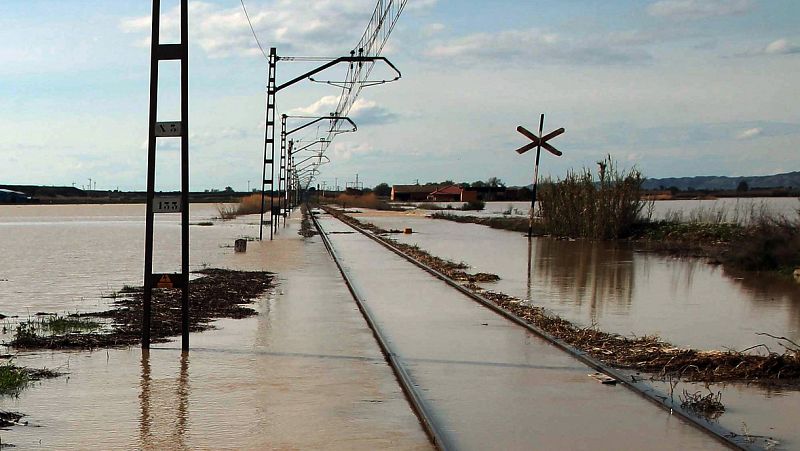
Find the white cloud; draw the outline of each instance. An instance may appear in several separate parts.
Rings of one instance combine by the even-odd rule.
[[[742,14],[751,11],[754,7],[753,0],[661,0],[655,2],[648,6],[647,10],[650,15],[655,16],[681,20],[690,19],[695,19]]]
[[[764,53],[769,54],[787,54],[800,53],[800,46],[793,44],[786,39],[782,38],[772,42],[765,47]]]
[[[288,114],[291,115],[314,116],[326,116],[335,111],[338,104],[339,97],[331,95],[332,96],[325,96],[305,107],[301,107],[290,110]]]
[[[362,156],[371,152],[374,150],[369,144],[362,142],[346,142],[338,143],[334,142],[331,147],[332,154],[331,159],[337,161],[346,161],[358,156]]]
[[[364,98],[358,98],[351,108],[349,115],[359,125],[377,124],[390,122],[398,117],[398,115],[374,101],[368,100]]]
[[[494,33],[478,33],[436,43],[425,53],[430,57],[440,59],[449,59],[467,62],[492,60],[510,63],[526,62],[530,63],[613,64],[647,60],[651,55],[637,47],[649,41],[644,36],[632,37],[618,34],[580,39],[572,39],[537,29],[511,30]]]
[[[384,123],[394,119],[398,116],[386,108],[373,101],[362,98],[358,98],[352,106],[348,115],[359,126],[370,124]],[[335,111],[338,104],[338,96],[324,96],[310,105],[290,110],[289,115],[316,116],[326,116]]]
[[[406,8],[410,10],[422,10],[431,8],[435,6],[438,2],[438,0],[413,0],[407,4]]]
[[[737,134],[736,139],[741,140],[745,140],[754,138],[759,136],[763,134],[763,129],[758,127],[750,128],[744,130]]]
[[[294,54],[300,52],[305,55],[328,54],[334,55],[344,53],[357,42],[370,17],[374,3],[370,0],[319,0],[312,2],[299,2],[288,0],[280,0],[270,5],[248,4],[248,14],[265,52],[271,47],[279,47],[279,54]],[[189,4],[190,38],[211,58],[261,55],[241,6],[223,8],[211,3],[196,1]],[[179,6],[161,15],[161,43],[179,42]],[[146,16],[124,19],[119,25],[122,32],[149,35],[151,18]],[[137,45],[149,44],[149,36],[136,40]]]
[[[423,36],[427,37],[431,37],[435,35],[439,34],[445,30],[446,26],[441,23],[431,23],[426,25],[422,28],[422,32]]]

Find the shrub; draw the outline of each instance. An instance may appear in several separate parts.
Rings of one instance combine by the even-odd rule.
[[[219,216],[223,220],[227,220],[234,219],[237,215],[237,207],[233,205],[221,204],[217,204],[216,206]]]
[[[381,199],[374,193],[368,193],[363,195],[341,194],[335,198],[334,203],[348,207],[366,208],[380,210],[393,210],[397,209],[389,205],[385,200]]]
[[[765,215],[749,223],[741,237],[733,242],[730,248],[725,254],[725,262],[735,267],[747,270],[779,270],[791,272],[795,268],[800,267],[800,220],[790,220],[781,216],[771,216]]]
[[[638,169],[633,168],[628,171],[618,171],[612,158],[608,157],[600,163],[604,170],[600,180],[596,182],[591,171],[585,168],[579,172],[570,171],[564,179],[554,182],[547,181],[542,185],[539,196],[539,213],[549,234],[562,236],[603,239],[613,239],[626,237],[631,234],[636,223],[642,220],[642,213],[645,207],[653,201],[642,200],[644,178]]]
[[[471,201],[462,206],[461,210],[467,211],[472,210],[483,210],[485,207],[485,202],[480,200],[474,200],[476,201]]]
[[[7,395],[18,396],[21,390],[25,388],[29,382],[29,378],[24,369],[15,366],[10,362],[0,365],[0,396]]]
[[[248,196],[241,198],[239,203],[235,211],[235,215],[258,214],[262,212],[269,212],[270,197],[265,195],[262,206],[262,197],[260,193],[255,193]],[[279,205],[280,202],[285,202],[281,197],[274,197],[273,200],[274,205]]]

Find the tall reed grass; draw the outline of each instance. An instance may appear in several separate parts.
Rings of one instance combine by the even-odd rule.
[[[664,222],[673,223],[729,224],[743,227],[770,217],[776,218],[781,216],[770,208],[766,202],[762,201],[757,203],[747,200],[739,202],[738,198],[734,205],[718,202],[698,206],[688,210],[668,210],[664,216]]]
[[[262,212],[268,212],[270,204],[270,196],[265,196],[262,203],[262,198],[260,193],[255,193],[241,198],[239,203],[235,210],[234,216],[238,215],[255,214],[259,214]],[[279,203],[283,201],[283,199],[277,196],[273,198],[273,205],[282,205]]]
[[[385,200],[381,199],[373,193],[369,193],[361,195],[353,195],[344,193],[338,195],[333,202],[333,203],[347,207],[366,208],[380,210],[392,210],[392,207]]]
[[[747,270],[760,270],[779,271],[791,274],[793,270],[800,268],[800,218],[790,219],[780,215],[763,214],[757,217],[751,218],[748,224],[744,227],[743,232],[739,239],[734,241],[724,256],[725,262],[739,268]]]
[[[540,187],[539,202],[539,214],[548,233],[560,236],[566,236],[578,238],[609,239],[625,238],[631,234],[636,223],[648,219],[652,212],[652,201],[643,200],[643,192],[642,185],[644,178],[638,169],[619,170],[612,158],[608,157],[601,163],[606,167],[601,178],[596,180],[592,171],[586,168],[580,171],[570,171],[563,180],[547,181]]]

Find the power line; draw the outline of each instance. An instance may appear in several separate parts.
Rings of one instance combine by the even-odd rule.
[[[265,59],[269,60],[269,59],[260,42],[257,36],[246,8],[244,2],[244,0],[240,0],[241,5],[243,10],[254,38],[261,52]]]

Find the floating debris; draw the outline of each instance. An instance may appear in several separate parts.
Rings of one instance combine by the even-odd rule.
[[[17,412],[5,411],[0,411],[0,427],[8,427],[22,424],[23,425],[27,424],[19,422],[25,415]]]
[[[616,385],[618,381],[614,378],[603,373],[596,372],[588,375],[602,384],[607,385]]]
[[[700,392],[690,393],[684,389],[683,394],[680,398],[681,402],[681,408],[688,410],[700,416],[714,420],[718,418],[725,412],[725,408],[721,400],[721,391],[715,394],[710,391],[705,396]]]

